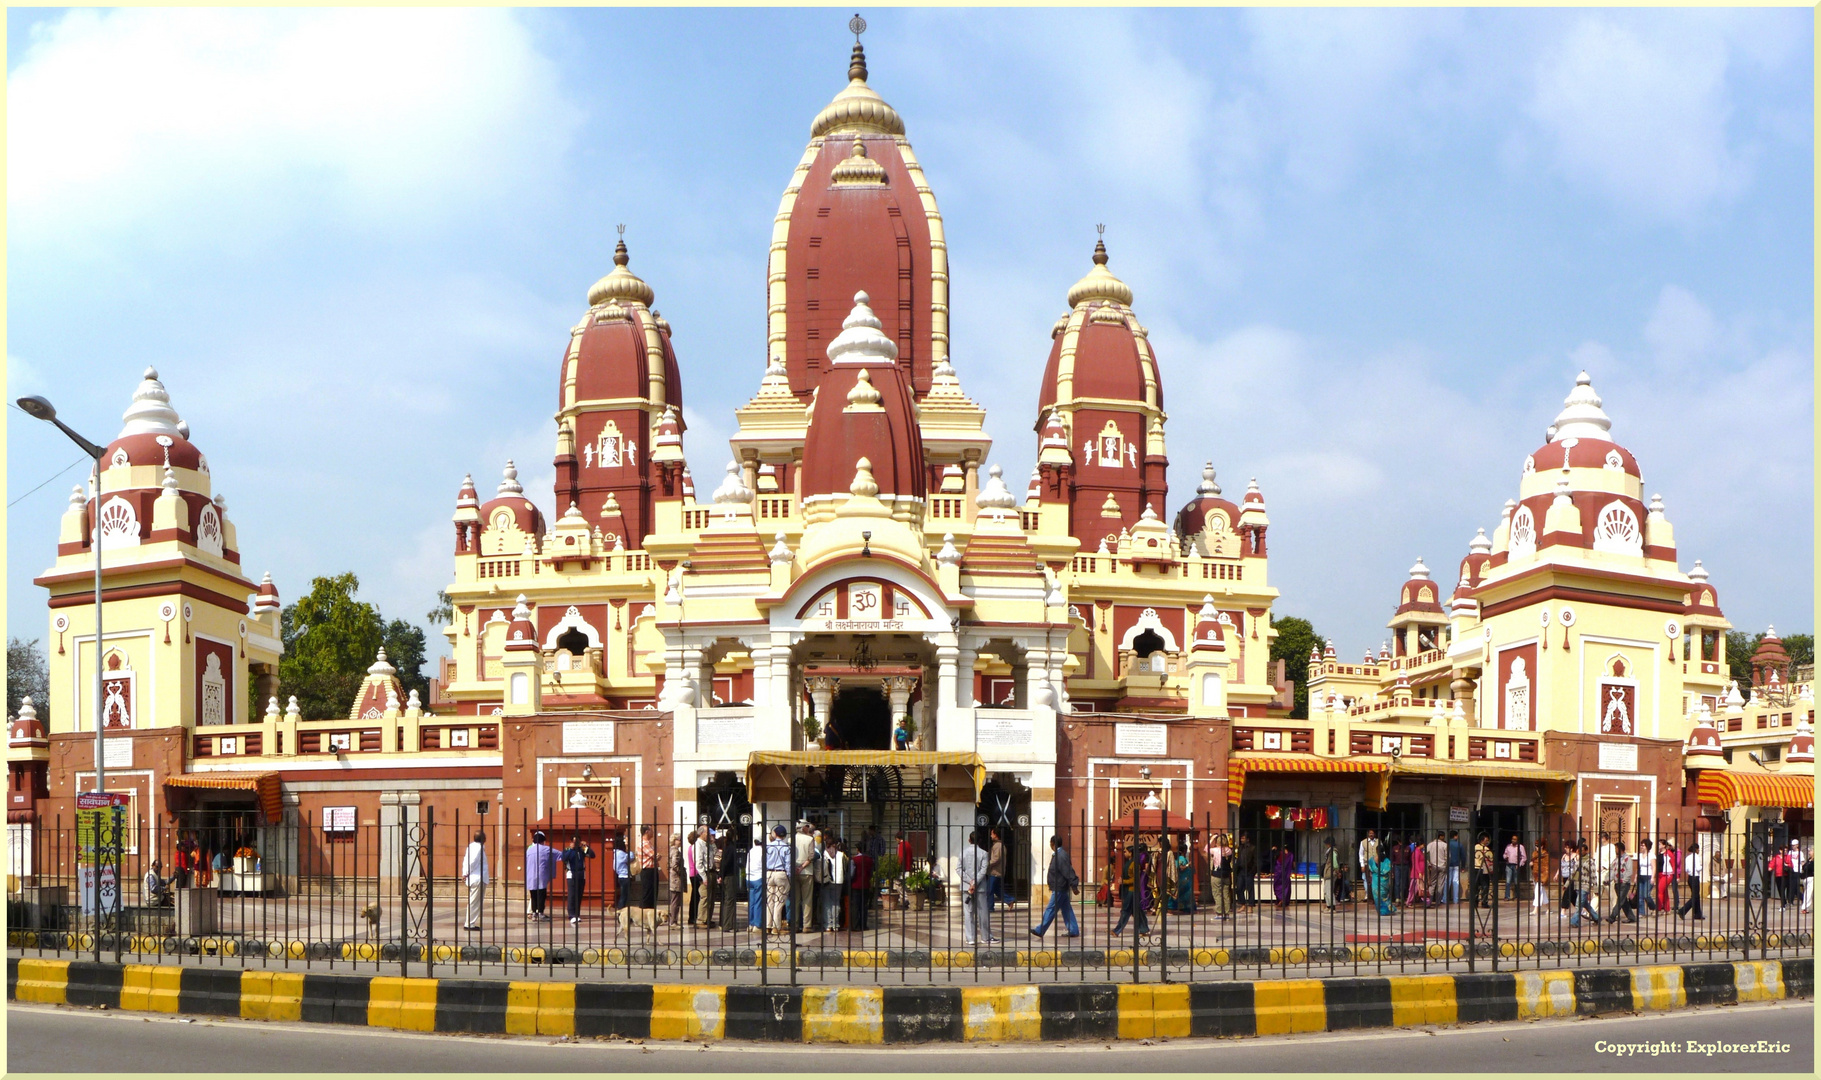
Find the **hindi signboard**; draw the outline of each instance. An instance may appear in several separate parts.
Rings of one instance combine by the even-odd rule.
[[[707,746],[746,746],[752,743],[752,713],[746,709],[731,713],[721,713],[716,710],[699,710],[696,715],[696,743],[698,749]]]
[[[1609,743],[1601,742],[1598,747],[1598,768],[1602,771],[1613,771],[1634,772],[1638,771],[1638,748],[1636,744],[1624,743]]]
[[[602,753],[610,754],[615,752],[615,725],[613,721],[570,721],[563,724],[563,754]]]
[[[1115,754],[1119,756],[1164,756],[1167,752],[1167,725],[1162,723],[1117,723],[1115,727]]]

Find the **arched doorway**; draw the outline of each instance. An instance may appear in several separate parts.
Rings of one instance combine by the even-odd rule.
[[[828,746],[832,749],[865,750],[885,750],[891,747],[892,718],[889,702],[884,692],[877,686],[858,685],[842,687],[836,694],[830,709]]]

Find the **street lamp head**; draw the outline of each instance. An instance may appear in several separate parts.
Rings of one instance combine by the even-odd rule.
[[[42,396],[33,395],[19,398],[16,403],[21,410],[36,419],[43,421],[54,421],[56,417],[56,411],[52,403]]]

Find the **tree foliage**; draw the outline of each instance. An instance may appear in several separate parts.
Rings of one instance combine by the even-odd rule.
[[[281,635],[286,649],[280,663],[281,696],[296,695],[302,716],[314,719],[345,715],[352,705],[367,671],[383,645],[407,695],[413,688],[425,695],[428,686],[422,670],[426,649],[425,631],[403,620],[386,621],[377,606],[357,599],[358,578],[352,573],[313,579],[310,593],[281,610]]]
[[[37,717],[48,726],[49,715],[47,659],[38,639],[26,640],[14,637],[9,639],[7,650],[7,717],[16,717],[24,697],[31,696]]]
[[[1294,684],[1294,704],[1290,717],[1305,719],[1308,715],[1308,667],[1310,651],[1314,648],[1319,648],[1324,640],[1308,620],[1293,616],[1273,618],[1272,624],[1277,634],[1272,642],[1269,656],[1272,661],[1281,660],[1285,662],[1286,677]]]

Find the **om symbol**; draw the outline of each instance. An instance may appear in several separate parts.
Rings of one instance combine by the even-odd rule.
[[[875,592],[856,592],[851,599],[852,604],[857,612],[863,612],[877,608],[879,604],[879,594]]]

